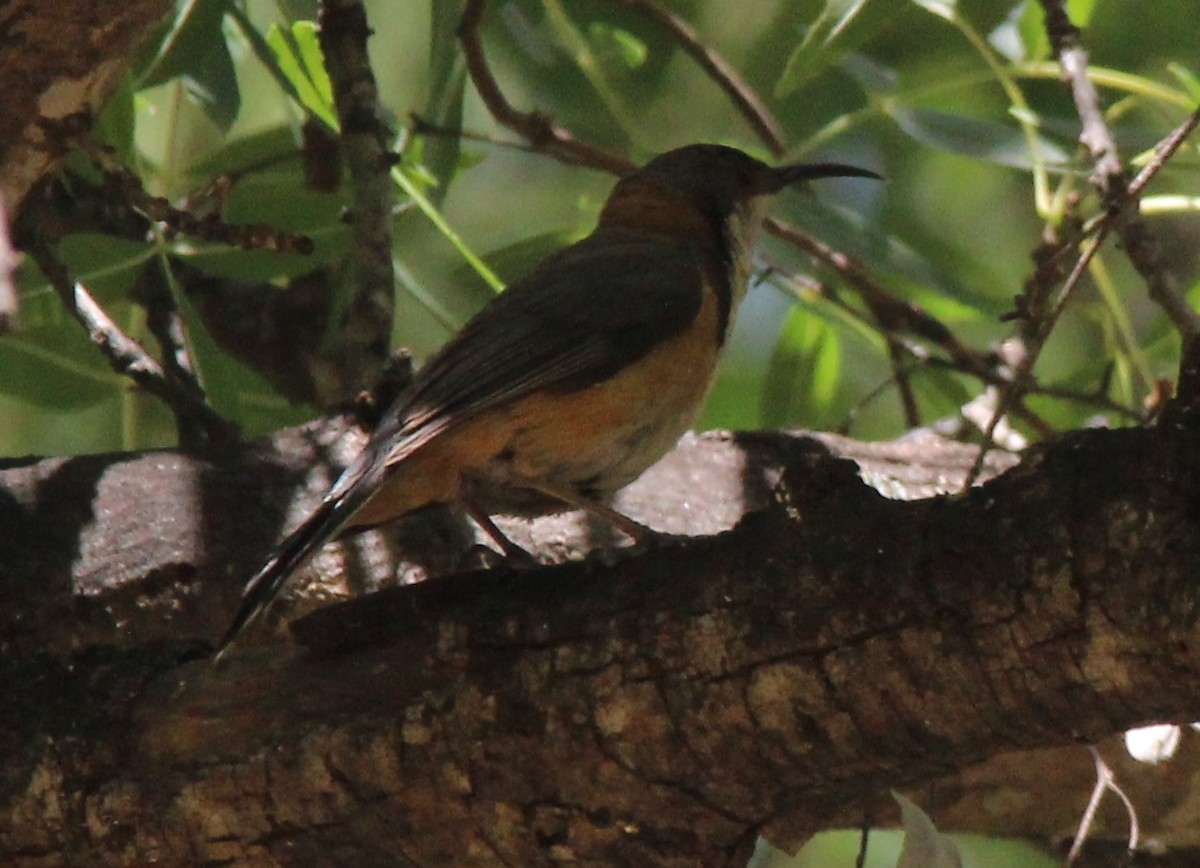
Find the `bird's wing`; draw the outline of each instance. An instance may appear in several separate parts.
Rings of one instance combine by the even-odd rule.
[[[219,658],[242,629],[264,610],[295,570],[342,528],[377,489],[389,465],[399,461],[452,425],[541,389],[580,388],[600,382],[686,328],[698,313],[703,299],[701,267],[686,250],[614,232],[597,233],[553,256],[490,303],[418,373],[411,387],[389,412],[361,454],[339,478],[317,509],[279,545],[268,561],[247,585],[241,607],[217,648]]]
[[[390,418],[391,429],[376,439],[391,443],[386,464],[398,461],[453,424],[538,390],[582,388],[604,380],[686,328],[699,312],[702,300],[702,273],[695,257],[684,248],[612,231],[595,234],[547,259],[534,271],[512,285],[485,308],[421,370]]]

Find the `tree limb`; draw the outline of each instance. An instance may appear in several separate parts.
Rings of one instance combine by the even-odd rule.
[[[1187,428],[1080,432],[1038,450],[1019,467],[963,496],[904,502],[884,498],[860,477],[899,478],[896,454],[938,454],[937,444],[899,441],[887,463],[841,438],[741,435],[690,440],[627,496],[634,516],[671,529],[739,523],[732,530],[605,563],[597,558],[526,573],[468,572],[320,611],[295,625],[301,651],[277,642],[234,655],[226,668],[179,661],[220,628],[245,571],[276,533],[282,494],[304,476],[302,448],[291,469],[269,442],[214,465],[170,453],[60,460],[5,471],[0,561],[16,568],[2,627],[6,654],[4,732],[11,734],[0,839],[7,853],[52,852],[98,864],[159,859],[321,860],[327,865],[387,859],[403,864],[735,864],[759,832],[785,846],[832,822],[854,817],[890,787],[913,786],[1008,750],[1090,743],[1138,722],[1196,718],[1200,668],[1194,656],[1197,444]],[[113,506],[122,496],[165,519],[145,535],[173,551],[151,568]],[[318,453],[337,446],[328,428],[312,427],[280,436]],[[151,490],[110,476],[145,479],[151,465],[172,482],[157,503],[137,504]],[[956,485],[971,453],[951,444],[956,470],[925,472],[926,480]],[[49,530],[57,557],[42,561],[32,541]],[[571,543],[535,522],[545,551]],[[124,550],[127,574],[118,581],[120,554],[93,551],[103,540]],[[194,517],[190,528],[169,520],[172,502]],[[65,522],[65,501],[96,505]],[[862,467],[834,456],[840,448],[859,452]]]

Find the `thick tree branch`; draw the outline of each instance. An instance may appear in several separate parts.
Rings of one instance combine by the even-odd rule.
[[[897,502],[862,484],[860,471],[904,490],[894,463],[873,461],[861,447],[865,471],[830,454],[848,441],[756,435],[694,439],[627,495],[631,513],[672,530],[740,524],[728,533],[658,548],[607,567],[595,560],[525,573],[470,572],[314,614],[295,627],[306,651],[278,644],[241,651],[219,670],[203,660],[178,665],[193,641],[219,630],[241,579],[275,532],[262,510],[302,477],[303,448],[290,469],[270,444],[208,464],[169,454],[62,461],[5,470],[0,561],[15,567],[1,634],[8,649],[123,644],[126,650],[76,652],[68,658],[9,653],[4,669],[9,757],[0,843],[108,864],[187,853],[189,859],[328,858],[335,840],[340,864],[387,857],[405,864],[547,864],[560,859],[630,865],[736,863],[758,831],[785,845],[832,821],[856,816],[866,801],[1014,748],[1089,743],[1137,722],[1200,717],[1194,578],[1200,543],[1194,519],[1198,445],[1188,429],[1164,429],[1083,432],[1046,447],[1003,476],[959,498]],[[137,516],[112,510],[121,500],[164,517],[141,538],[122,536]],[[337,443],[328,428],[281,434],[319,454]],[[969,449],[949,446],[955,470],[926,475],[953,487],[969,461]],[[571,518],[532,531],[548,547],[563,546]],[[56,557],[43,562],[31,541],[49,528]],[[150,467],[168,481],[151,504]],[[942,448],[915,441],[910,456]],[[104,816],[96,827],[63,818]],[[119,539],[124,553],[97,549]]]

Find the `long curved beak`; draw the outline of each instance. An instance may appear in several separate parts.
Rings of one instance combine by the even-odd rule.
[[[846,164],[830,162],[806,163],[787,165],[774,168],[771,173],[772,185],[770,192],[776,192],[790,185],[815,179],[833,177],[857,177],[884,180],[883,176],[871,170]]]

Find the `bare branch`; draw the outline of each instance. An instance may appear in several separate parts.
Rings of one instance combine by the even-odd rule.
[[[784,153],[784,137],[780,125],[756,93],[721,55],[704,44],[694,29],[683,19],[651,0],[608,0],[613,4],[627,8],[649,19],[665,29],[706,74],[724,91],[770,151],[778,157]]]
[[[65,308],[87,331],[92,341],[106,357],[113,370],[129,377],[141,387],[163,400],[179,418],[186,418],[200,430],[209,445],[227,442],[238,438],[237,426],[224,419],[205,401],[203,392],[193,378],[172,376],[141,344],[124,333],[113,321],[82,284],[73,281],[66,269],[47,248],[34,244],[27,250],[59,295]],[[188,426],[182,425],[181,436]]]
[[[20,254],[12,247],[8,212],[2,195],[0,195],[0,337],[12,329],[19,311],[19,299],[13,279],[16,270],[20,263]]]
[[[336,351],[338,374],[337,393],[326,397],[341,401],[368,387],[388,359],[394,311],[394,275],[392,261],[392,203],[394,187],[389,175],[393,160],[389,150],[394,137],[382,118],[375,79],[369,63],[367,41],[370,34],[365,10],[360,0],[323,0],[320,13],[320,42],[330,76],[340,124],[341,143],[351,181],[353,245],[351,258],[353,281],[337,330]]]
[[[1162,166],[1196,124],[1191,118],[1160,145],[1156,162],[1143,173],[1136,188],[1128,186],[1119,153],[1104,116],[1097,91],[1087,73],[1087,55],[1078,42],[1079,31],[1068,19],[1062,0],[1040,0],[1045,11],[1047,35],[1071,88],[1082,126],[1080,141],[1088,150],[1096,167],[1090,179],[1106,203],[1106,212],[1087,228],[1093,232],[1061,287],[1055,294],[1052,280],[1038,280],[1039,293],[1027,293],[1026,352],[1014,372],[1011,385],[1000,393],[979,457],[967,480],[971,484],[991,443],[991,437],[1019,393],[1025,390],[1038,357],[1088,266],[1114,228],[1118,228],[1127,254],[1147,283],[1150,296],[1164,308],[1186,341],[1200,331],[1200,319],[1189,305],[1160,258],[1156,240],[1139,215],[1137,194]],[[1067,242],[1054,250],[1051,259],[1075,244],[1076,232],[1071,231]],[[1047,262],[1039,259],[1039,276]]]
[[[42,119],[44,133],[61,148],[71,146],[79,148],[116,188],[125,202],[149,219],[164,224],[168,229],[201,238],[251,250],[262,250],[275,253],[309,255],[313,250],[313,242],[308,236],[283,230],[263,224],[227,224],[214,214],[198,217],[190,212],[177,208],[165,199],[148,194],[140,179],[117,159],[113,151],[97,142],[90,134],[91,117],[85,114],[76,114],[56,120]]]
[[[489,66],[483,49],[480,31],[486,0],[468,0],[459,25],[458,33],[463,49],[469,74],[483,102],[497,123],[521,135],[537,149],[565,162],[600,168],[618,175],[625,175],[636,167],[628,159],[582,143],[544,114],[533,112],[520,112],[508,102]]]
[[[1200,334],[1200,318],[1180,290],[1177,281],[1162,261],[1159,244],[1135,206],[1142,191],[1149,182],[1170,159],[1200,122],[1200,109],[1197,109],[1169,136],[1156,147],[1155,155],[1129,186],[1128,194],[1133,205],[1125,210],[1120,226],[1120,237],[1126,255],[1147,284],[1150,297],[1163,308],[1185,340]]]
[[[1091,182],[1100,192],[1109,211],[1120,216],[1120,238],[1128,257],[1147,284],[1150,297],[1162,307],[1184,339],[1200,333],[1200,318],[1184,298],[1173,275],[1169,273],[1160,255],[1157,240],[1138,213],[1138,194],[1196,125],[1197,112],[1159,146],[1156,160],[1144,170],[1135,189],[1128,184],[1117,146],[1107,124],[1097,91],[1087,72],[1088,55],[1079,44],[1079,31],[1069,20],[1062,0],[1041,0],[1045,15],[1047,36],[1071,89],[1081,124],[1080,142],[1088,149],[1094,164]]]

